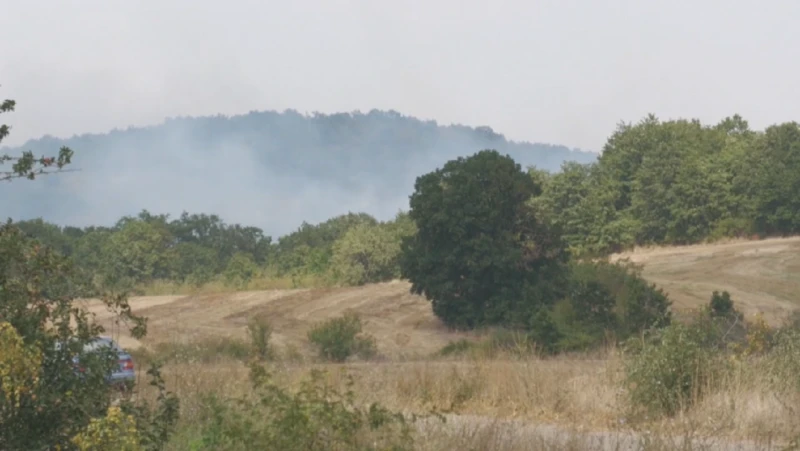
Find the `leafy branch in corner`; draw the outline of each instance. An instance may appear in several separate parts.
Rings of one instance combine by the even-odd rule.
[[[61,147],[57,157],[35,157],[32,152],[28,151],[23,152],[21,156],[16,157],[5,154],[0,154],[0,165],[4,165],[8,162],[13,162],[10,170],[0,170],[0,181],[9,181],[20,178],[26,178],[33,181],[37,176],[53,173],[62,172],[72,172],[63,168],[71,163],[71,159],[73,155],[73,151],[67,147]],[[7,99],[0,104],[0,113],[2,113],[14,111],[16,101]],[[10,132],[10,127],[4,124],[0,126],[0,143]]]

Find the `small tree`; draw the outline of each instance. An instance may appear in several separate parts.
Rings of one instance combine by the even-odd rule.
[[[713,316],[727,317],[735,313],[733,300],[732,300],[729,292],[725,291],[721,293],[717,291],[713,291],[711,300],[710,301],[710,309]]]

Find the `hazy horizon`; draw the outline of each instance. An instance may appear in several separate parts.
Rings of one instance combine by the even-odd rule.
[[[293,2],[143,0],[136,2],[88,0],[59,2],[32,0],[4,6],[0,27],[9,38],[0,42],[0,97],[18,100],[18,111],[2,120],[14,127],[6,145],[15,146],[44,135],[63,137],[159,123],[165,118],[186,115],[240,114],[255,110],[266,110],[332,113],[391,109],[444,124],[488,125],[516,141],[557,143],[573,148],[599,150],[618,121],[633,122],[650,113],[664,119],[687,117],[713,123],[738,112],[758,128],[798,117],[800,94],[794,87],[800,68],[790,56],[800,36],[794,20],[800,16],[800,3],[784,0],[761,2],[746,0],[667,1],[579,0],[568,2],[507,0],[490,4],[471,0],[408,1],[375,3],[364,0],[300,0]]]
[[[483,131],[432,131],[425,122],[486,126],[517,143],[545,143],[598,153],[619,122],[636,122],[651,113],[663,120],[693,117],[709,125],[738,113],[756,130],[800,117],[800,65],[791,57],[800,38],[800,2],[735,0],[652,0],[498,1],[491,4],[474,0],[371,2],[364,0],[231,1],[145,0],[126,2],[118,0],[32,0],[4,5],[0,27],[8,38],[0,41],[0,98],[17,100],[17,110],[0,118],[13,129],[2,145],[14,148],[27,143],[52,154],[61,140],[30,141],[46,136],[77,140],[75,166],[87,169],[34,183],[18,182],[2,189],[0,217],[41,216],[63,222],[102,223],[143,209],[177,215],[181,210],[220,214],[226,221],[275,226],[270,234],[353,210],[386,217],[406,203],[415,177],[444,163],[447,158],[468,155],[493,142]],[[325,124],[286,118],[264,123],[250,111],[286,111],[332,113],[375,110],[394,111],[420,119],[421,125],[342,121],[355,129]],[[166,118],[244,115],[241,121],[216,122],[214,131],[193,125],[159,128]],[[561,156],[549,157],[519,147],[523,162],[555,166]],[[151,133],[126,129],[146,126],[162,130]]]
[[[108,129],[89,132],[66,133],[59,135],[48,133],[38,136],[31,137],[23,142],[12,144],[11,135],[0,144],[1,151],[24,149],[29,143],[49,138],[65,141],[82,136],[99,136],[131,129],[147,129],[166,125],[171,121],[183,119],[198,119],[211,118],[219,116],[230,118],[245,116],[251,113],[274,113],[295,112],[306,117],[312,117],[316,114],[334,115],[339,114],[351,114],[355,113],[366,114],[375,109],[346,111],[323,112],[319,111],[298,111],[292,108],[282,110],[266,109],[259,109],[236,113],[227,114],[191,115],[180,115],[164,117],[151,123],[114,126]],[[443,127],[454,126],[460,126],[473,128],[484,127],[489,127],[495,132],[505,135],[502,130],[497,129],[488,124],[473,124],[454,122],[446,122],[440,121],[436,118],[418,117],[393,109],[385,111],[395,111],[401,115],[410,116],[420,120],[434,122]],[[558,143],[554,143],[521,139],[515,139],[506,135],[509,142],[539,144],[547,144],[566,147],[572,150],[594,153],[600,155],[601,149],[584,148]],[[10,119],[15,112],[10,112],[6,117]],[[0,121],[7,124],[13,122],[12,120]],[[8,124],[11,128],[13,133],[13,125]]]
[[[0,215],[16,220],[40,218],[59,224],[77,226],[100,225],[109,226],[124,215],[135,215],[145,209],[152,213],[178,216],[181,212],[217,214],[226,222],[257,226],[274,237],[294,231],[302,222],[317,223],[347,212],[366,212],[381,220],[391,219],[400,210],[406,210],[416,177],[442,166],[448,160],[469,155],[489,147],[511,155],[524,167],[531,165],[554,171],[566,160],[585,162],[596,160],[596,154],[568,149],[564,146],[511,142],[488,128],[445,126],[392,112],[373,110],[366,114],[301,115],[296,112],[255,112],[231,117],[219,116],[172,119],[161,125],[146,128],[132,127],[105,134],[82,134],[64,140],[52,137],[29,141],[24,149],[38,155],[55,153],[63,144],[75,150],[72,167],[80,171],[40,177],[37,181],[19,180],[4,188],[8,196],[0,197]],[[13,154],[23,149],[10,149]]]

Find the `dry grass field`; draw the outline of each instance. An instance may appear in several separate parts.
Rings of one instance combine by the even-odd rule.
[[[768,443],[785,441],[800,431],[800,417],[787,405],[800,405],[800,401],[775,392],[756,359],[720,379],[712,381],[712,394],[676,418],[643,423],[630,417],[621,394],[621,359],[614,348],[588,355],[540,359],[503,358],[446,360],[430,356],[450,342],[468,336],[447,331],[432,314],[428,301],[410,294],[407,282],[396,281],[356,288],[277,290],[173,296],[149,296],[130,299],[134,312],[149,318],[148,335],[141,344],[122,333],[118,337],[124,346],[150,348],[159,343],[190,343],[213,339],[246,338],[246,321],[255,315],[267,318],[274,329],[271,342],[286,357],[291,349],[296,358],[283,358],[270,366],[277,379],[287,386],[295,385],[312,367],[328,368],[331,384],[343,386],[342,370],[356,377],[358,398],[365,402],[378,401],[387,406],[409,412],[444,411],[454,415],[444,431],[426,427],[425,449],[770,449]],[[729,290],[738,308],[747,315],[761,311],[774,326],[800,305],[800,237],[669,248],[640,249],[612,257],[642,264],[644,277],[667,290],[677,310],[691,309],[708,302],[713,290]],[[382,361],[336,365],[312,363],[305,334],[313,324],[349,311],[357,311],[366,322],[365,331],[375,336]],[[223,359],[214,362],[173,364],[166,368],[167,383],[182,397],[184,420],[190,422],[196,413],[196,394],[211,390],[230,396],[248,391],[247,370],[241,362]],[[712,444],[685,446],[683,438],[715,437]],[[110,319],[97,302],[86,303],[107,326]]]
[[[628,259],[632,262],[643,265],[643,276],[666,290],[673,301],[673,308],[677,311],[694,308],[708,302],[712,291],[728,290],[738,307],[746,316],[760,311],[771,325],[777,325],[792,311],[800,307],[800,237],[750,241],[735,241],[722,244],[708,244],[679,247],[666,247],[636,250],[632,252],[612,256],[612,260]]]
[[[409,294],[409,284],[403,280],[354,288],[289,289],[230,293],[209,293],[181,296],[153,296],[135,297],[130,300],[133,311],[149,318],[149,332],[144,344],[163,342],[184,342],[206,337],[244,337],[246,320],[252,316],[264,315],[274,327],[273,341],[279,346],[292,345],[302,349],[306,342],[305,333],[313,323],[350,311],[358,312],[366,322],[365,330],[376,337],[380,351],[390,357],[428,355],[461,336],[446,330],[433,315],[429,303],[423,298]],[[800,306],[800,238],[788,238],[666,248],[638,249],[632,252],[612,256],[612,260],[625,259],[643,265],[643,276],[668,291],[675,310],[691,309],[708,302],[713,290],[728,290],[741,311],[748,315],[761,311],[772,325],[776,325],[791,311]],[[109,318],[100,303],[89,301],[88,305],[102,323],[110,327]],[[123,334],[118,338],[127,346],[134,348],[141,345]]]

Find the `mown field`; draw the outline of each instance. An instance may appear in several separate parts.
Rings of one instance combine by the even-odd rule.
[[[353,375],[358,402],[377,401],[390,408],[410,412],[442,411],[448,415],[447,425],[429,424],[419,429],[426,439],[420,442],[422,449],[763,449],[786,442],[800,431],[800,418],[791,406],[800,404],[775,391],[767,371],[757,358],[710,382],[712,393],[675,418],[654,420],[630,417],[622,392],[621,356],[614,347],[587,354],[568,355],[545,359],[504,354],[450,358],[435,355],[449,342],[478,336],[447,331],[432,314],[427,300],[410,294],[407,282],[398,281],[355,288],[334,288],[138,297],[130,300],[135,313],[149,318],[148,335],[141,343],[121,333],[117,339],[142,355],[171,353],[174,358],[165,369],[167,384],[182,397],[182,425],[172,449],[183,449],[199,412],[199,394],[213,391],[222,396],[245,394],[250,388],[247,369],[237,357],[236,343],[245,341],[248,318],[265,317],[274,329],[271,340],[278,356],[269,366],[278,382],[295,388],[312,367],[327,370],[327,380],[334,386],[345,387],[345,374]],[[612,257],[642,264],[644,277],[666,289],[679,313],[707,303],[713,290],[728,290],[746,318],[760,311],[771,325],[777,326],[800,305],[800,237],[673,248],[642,249]],[[373,361],[325,364],[316,361],[305,334],[314,324],[353,310],[365,320],[365,331],[375,337],[379,355]],[[112,326],[103,309],[91,300],[88,304],[101,320]]]
[[[305,333],[315,323],[349,311],[357,312],[366,322],[365,330],[376,337],[379,350],[387,356],[400,357],[426,356],[452,341],[466,336],[447,331],[433,315],[429,303],[423,298],[409,293],[409,284],[403,280],[360,287],[272,290],[247,292],[135,297],[129,300],[134,312],[149,318],[148,335],[144,341],[145,346],[163,342],[188,342],[213,337],[245,337],[245,325],[248,318],[259,315],[266,317],[274,328],[273,339],[276,345],[302,348],[306,342]],[[673,301],[673,309],[679,312],[695,308],[708,302],[712,291],[729,290],[740,311],[748,315],[761,311],[770,324],[777,324],[800,304],[800,237],[757,241],[741,241],[722,244],[642,249],[612,256],[612,260],[627,259],[643,266],[643,276],[666,290]],[[100,322],[113,329],[104,308],[98,302],[87,302]],[[118,338],[128,347],[137,347],[141,345],[123,333]]]

